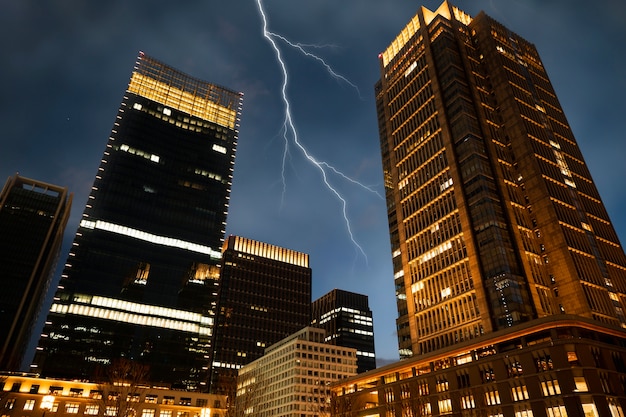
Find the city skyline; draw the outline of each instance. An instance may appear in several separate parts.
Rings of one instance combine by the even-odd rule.
[[[143,13],[143,5],[86,5],[70,2],[48,11],[27,1],[7,6],[2,22],[4,62],[9,63],[0,73],[9,82],[1,108],[6,127],[0,146],[0,175],[7,177],[19,171],[21,175],[68,187],[76,195],[65,241],[73,235],[128,76],[128,69],[139,49],[191,75],[244,92],[244,103],[227,233],[240,235],[310,254],[313,274],[313,300],[335,287],[368,295],[374,318],[378,359],[397,359],[397,348],[391,262],[384,201],[372,193],[334,179],[346,191],[355,239],[363,245],[368,261],[354,248],[347,234],[337,199],[321,186],[319,175],[295,150],[288,171],[287,191],[283,196],[281,183],[282,123],[279,68],[272,51],[262,35],[259,14],[252,3],[245,7],[222,5],[220,14],[199,4],[179,10],[155,7]],[[332,79],[316,61],[285,51],[286,64],[292,70],[288,93],[292,96],[296,123],[300,127],[302,140],[316,156],[382,193],[382,181],[373,91],[379,72],[377,56],[420,7],[421,3],[368,6],[356,2],[339,6],[326,1],[292,10],[292,6],[266,5],[270,29],[298,42],[332,44],[329,48],[311,50],[328,60],[335,70],[359,87],[361,97],[350,86]],[[626,37],[624,5],[614,1],[599,10],[562,1],[548,6],[511,4],[507,10],[494,9],[488,1],[452,3],[473,16],[483,10],[537,46],[622,243],[626,238],[626,220],[619,215],[626,209],[626,194],[619,181],[626,175],[626,166],[621,160],[626,151],[618,135],[626,129],[622,102],[615,101],[626,93],[626,86],[620,74],[619,48]],[[103,84],[90,86],[89,78],[97,76]],[[438,0],[423,3],[432,10],[440,4]],[[533,20],[553,23],[532,25]]]

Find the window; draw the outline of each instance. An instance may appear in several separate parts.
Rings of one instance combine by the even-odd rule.
[[[576,387],[575,391],[582,392],[586,392],[588,391],[588,387],[586,381],[584,377],[574,377],[574,380]]]
[[[79,404],[77,403],[66,403],[65,406],[65,412],[68,414],[77,414],[79,410]]]
[[[153,394],[147,394],[145,397],[145,402],[148,403],[152,403],[156,404],[158,401],[158,396]]]
[[[30,392],[32,394],[37,394],[39,391],[40,385],[36,384],[32,384],[34,385],[31,385]]]
[[[162,402],[162,404],[171,405],[175,404],[174,403],[175,398],[172,396],[164,396]]]
[[[69,395],[72,397],[77,397],[82,396],[83,393],[83,389],[79,388],[70,388],[70,390]]]
[[[99,413],[99,406],[94,404],[87,404],[85,408],[84,414],[87,415],[98,415]]]
[[[6,401],[5,406],[6,409],[11,410],[14,408],[16,399],[15,398],[11,398]]]
[[[172,410],[161,410],[160,413],[160,417],[172,417]]]
[[[11,392],[19,392],[21,385],[21,383],[17,382],[12,384]]]
[[[185,397],[181,397],[179,401],[179,405],[190,406],[191,406],[191,398]]]
[[[452,406],[451,399],[444,399],[438,401],[439,413],[443,414],[447,414],[452,412]]]
[[[495,389],[491,389],[485,392],[485,398],[487,405],[494,405],[501,404],[501,401],[499,396],[499,392]]]
[[[24,405],[23,410],[32,410],[34,409],[35,401],[34,399],[30,399],[26,400]]]
[[[519,401],[528,400],[529,398],[528,392],[527,389],[525,385],[521,385],[519,386],[515,386],[511,387],[511,390],[513,401]]]
[[[142,413],[141,417],[155,417],[156,413],[156,410],[154,409],[145,409],[141,411],[143,412]]]
[[[90,390],[90,395],[89,393],[90,398],[95,399],[102,399],[102,391],[100,390]]]
[[[49,392],[51,395],[55,395],[59,396],[62,395],[63,391],[63,387],[57,386],[51,386]]]
[[[555,380],[551,380],[541,381],[541,383],[542,391],[544,396],[552,396],[561,394],[561,392],[558,380],[554,379]]]
[[[546,408],[546,411],[547,417],[567,417],[568,415],[566,411],[566,409],[564,405],[559,405],[555,406],[550,406]]]
[[[117,414],[118,410],[116,406],[107,406],[105,412],[105,416],[109,417],[113,417],[117,416]]]
[[[130,393],[132,394],[128,394],[127,399],[128,402],[139,402],[140,398],[140,394],[136,393]]]

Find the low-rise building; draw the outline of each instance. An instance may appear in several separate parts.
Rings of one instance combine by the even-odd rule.
[[[356,349],[324,344],[325,330],[308,326],[266,349],[264,356],[241,368],[238,376],[236,403],[237,415],[244,415],[248,417],[268,417],[273,416],[296,417],[310,417],[330,414],[330,383],[356,375],[357,365]]]
[[[28,417],[33,416],[42,417],[52,414],[56,417],[95,416],[112,417],[221,417],[226,415],[226,396],[177,390],[166,388],[136,384],[99,384],[91,382],[48,379],[26,374],[0,374],[0,417]]]

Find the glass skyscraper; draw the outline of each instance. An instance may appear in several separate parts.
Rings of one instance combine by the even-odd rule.
[[[237,372],[243,366],[264,355],[265,349],[271,345],[309,325],[311,318],[311,271],[307,254],[238,236],[229,236],[224,244],[221,277],[215,335],[210,391],[216,394],[235,395]]]
[[[219,265],[224,237],[242,101],[242,94],[191,77],[140,52],[119,109],[62,275],[39,345],[33,370],[45,376],[91,379],[115,358],[123,357],[150,365],[150,380],[182,388],[202,390],[206,388],[219,277]]]
[[[22,177],[16,174],[8,179],[0,194],[0,275],[3,289],[0,293],[0,370],[19,371],[24,360],[31,360],[23,357],[28,350],[29,341],[54,273],[62,243],[63,235],[70,212],[72,197],[67,188],[53,185]]]

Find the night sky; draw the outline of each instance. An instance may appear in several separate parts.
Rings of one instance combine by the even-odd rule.
[[[379,362],[397,359],[394,291],[385,205],[373,87],[379,76],[379,55],[423,5],[435,11],[440,1],[321,0],[309,1],[265,0],[269,29],[309,48],[349,82],[333,78],[320,63],[278,41],[290,75],[287,91],[299,139],[316,160],[326,162],[370,190],[334,174],[328,180],[345,197],[352,235],[364,253],[352,242],[343,218],[341,201],[323,185],[321,175],[296,148],[291,147],[285,168],[286,188],[282,183],[284,105],[281,96],[282,74],[270,44],[263,36],[262,21],[255,1],[82,1],[0,0],[0,133],[0,183],[17,172],[26,177],[68,187],[75,197],[59,264],[63,264],[139,50],[193,76],[244,93],[244,97],[227,232],[310,254],[314,299],[336,287],[368,295],[375,322],[376,351]],[[512,1],[460,0],[453,3],[473,17],[481,10],[536,45],[622,243],[626,241],[626,68],[626,1],[602,0],[593,3],[579,0],[544,0]]]

